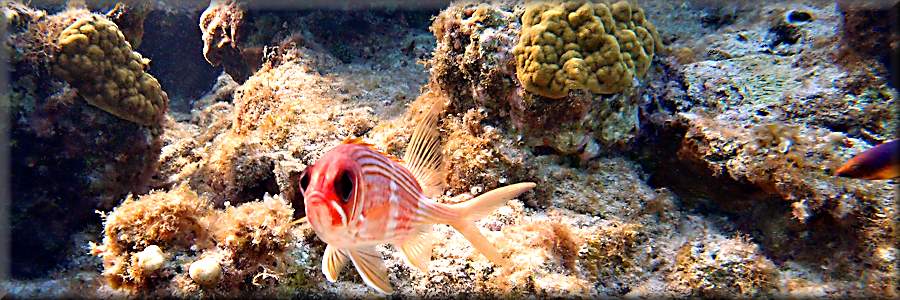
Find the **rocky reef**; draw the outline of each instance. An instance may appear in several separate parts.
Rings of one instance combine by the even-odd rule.
[[[26,277],[41,276],[67,256],[79,252],[70,237],[99,219],[94,211],[110,209],[129,193],[146,193],[161,147],[161,126],[167,103],[166,96],[152,76],[144,72],[148,65],[127,43],[118,27],[104,16],[81,8],[72,8],[52,14],[13,2],[5,2],[2,7],[9,34],[4,41],[10,69],[9,88],[4,94],[4,106],[9,110],[10,129],[11,185],[10,225],[12,238],[11,269],[13,275]],[[134,67],[127,70],[128,63],[133,63]],[[127,94],[133,98],[117,98]]]
[[[300,172],[345,138],[358,138],[401,158],[416,124],[438,103],[445,190],[435,200],[453,204],[509,183],[533,180],[538,186],[476,223],[510,265],[494,265],[448,225],[434,225],[434,253],[425,273],[405,263],[394,246],[378,245],[396,295],[403,297],[864,297],[898,297],[896,182],[833,177],[834,169],[854,155],[897,136],[896,91],[882,47],[844,44],[876,32],[878,41],[895,41],[896,33],[866,29],[883,8],[822,1],[765,1],[751,5],[704,1],[528,2],[504,0],[485,3],[455,2],[432,10],[303,8],[272,10],[247,1],[214,1],[204,8],[162,4],[124,19],[122,5],[106,9],[75,7],[45,11],[12,2],[3,5],[12,73],[7,99],[11,112],[13,278],[0,283],[2,290],[16,297],[378,297],[356,273],[345,271],[338,282],[328,282],[320,269],[325,245],[302,219],[305,209],[299,186]],[[184,111],[170,112],[165,77],[180,71],[171,61],[159,66],[133,50],[136,43],[149,50],[160,41],[160,18],[173,15],[193,15],[198,35],[177,35],[196,47],[190,57],[222,72],[205,94],[177,103]]]

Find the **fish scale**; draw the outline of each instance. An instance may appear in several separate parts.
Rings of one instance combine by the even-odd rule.
[[[374,159],[364,160],[359,157],[379,155],[379,153],[366,146],[355,144],[348,144],[344,146],[351,152],[358,152],[364,155],[352,155],[360,161],[362,173],[362,182],[366,183],[360,186],[360,193],[365,201],[357,201],[358,211],[354,211],[350,218],[354,221],[352,226],[358,230],[357,239],[362,243],[383,243],[406,237],[411,231],[411,217],[419,206],[419,200],[424,198],[422,191],[407,170],[394,161],[386,159],[382,160]],[[409,190],[399,187],[404,180],[413,185]],[[353,215],[358,215],[363,217],[354,219]]]

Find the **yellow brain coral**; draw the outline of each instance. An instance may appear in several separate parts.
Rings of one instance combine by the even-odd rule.
[[[642,9],[625,1],[610,4],[577,2],[550,3],[539,2],[528,5],[523,16],[519,42],[513,52],[516,57],[517,76],[527,91],[550,98],[562,98],[572,89],[586,89],[594,93],[603,94],[619,93],[631,86],[635,77],[643,77],[650,65],[652,57],[660,44],[658,34],[654,26],[646,20]]]
[[[97,14],[79,19],[62,31],[58,39],[59,52],[54,69],[55,74],[75,87],[87,102],[116,116],[139,124],[148,125],[157,124],[167,108],[168,98],[157,80],[145,70],[150,62],[133,50],[118,27],[112,22]]]

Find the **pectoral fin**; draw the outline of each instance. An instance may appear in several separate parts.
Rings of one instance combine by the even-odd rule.
[[[322,262],[322,270],[326,278],[330,282],[336,282],[339,274],[346,264],[348,260],[347,253],[343,250],[338,249],[330,245],[328,245],[325,250]]]
[[[388,279],[387,269],[385,266],[380,254],[373,248],[363,248],[359,249],[347,250],[354,265],[360,275],[366,284],[382,293],[389,294],[393,291]]]

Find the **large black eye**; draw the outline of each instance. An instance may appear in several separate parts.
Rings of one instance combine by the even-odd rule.
[[[310,179],[309,178],[309,174],[308,169],[307,169],[302,172],[301,176],[300,181],[299,180],[301,192],[305,192],[309,184]]]
[[[342,172],[334,182],[334,187],[337,194],[340,198],[343,203],[347,203],[348,202],[353,191],[353,182],[350,176],[349,172]]]

